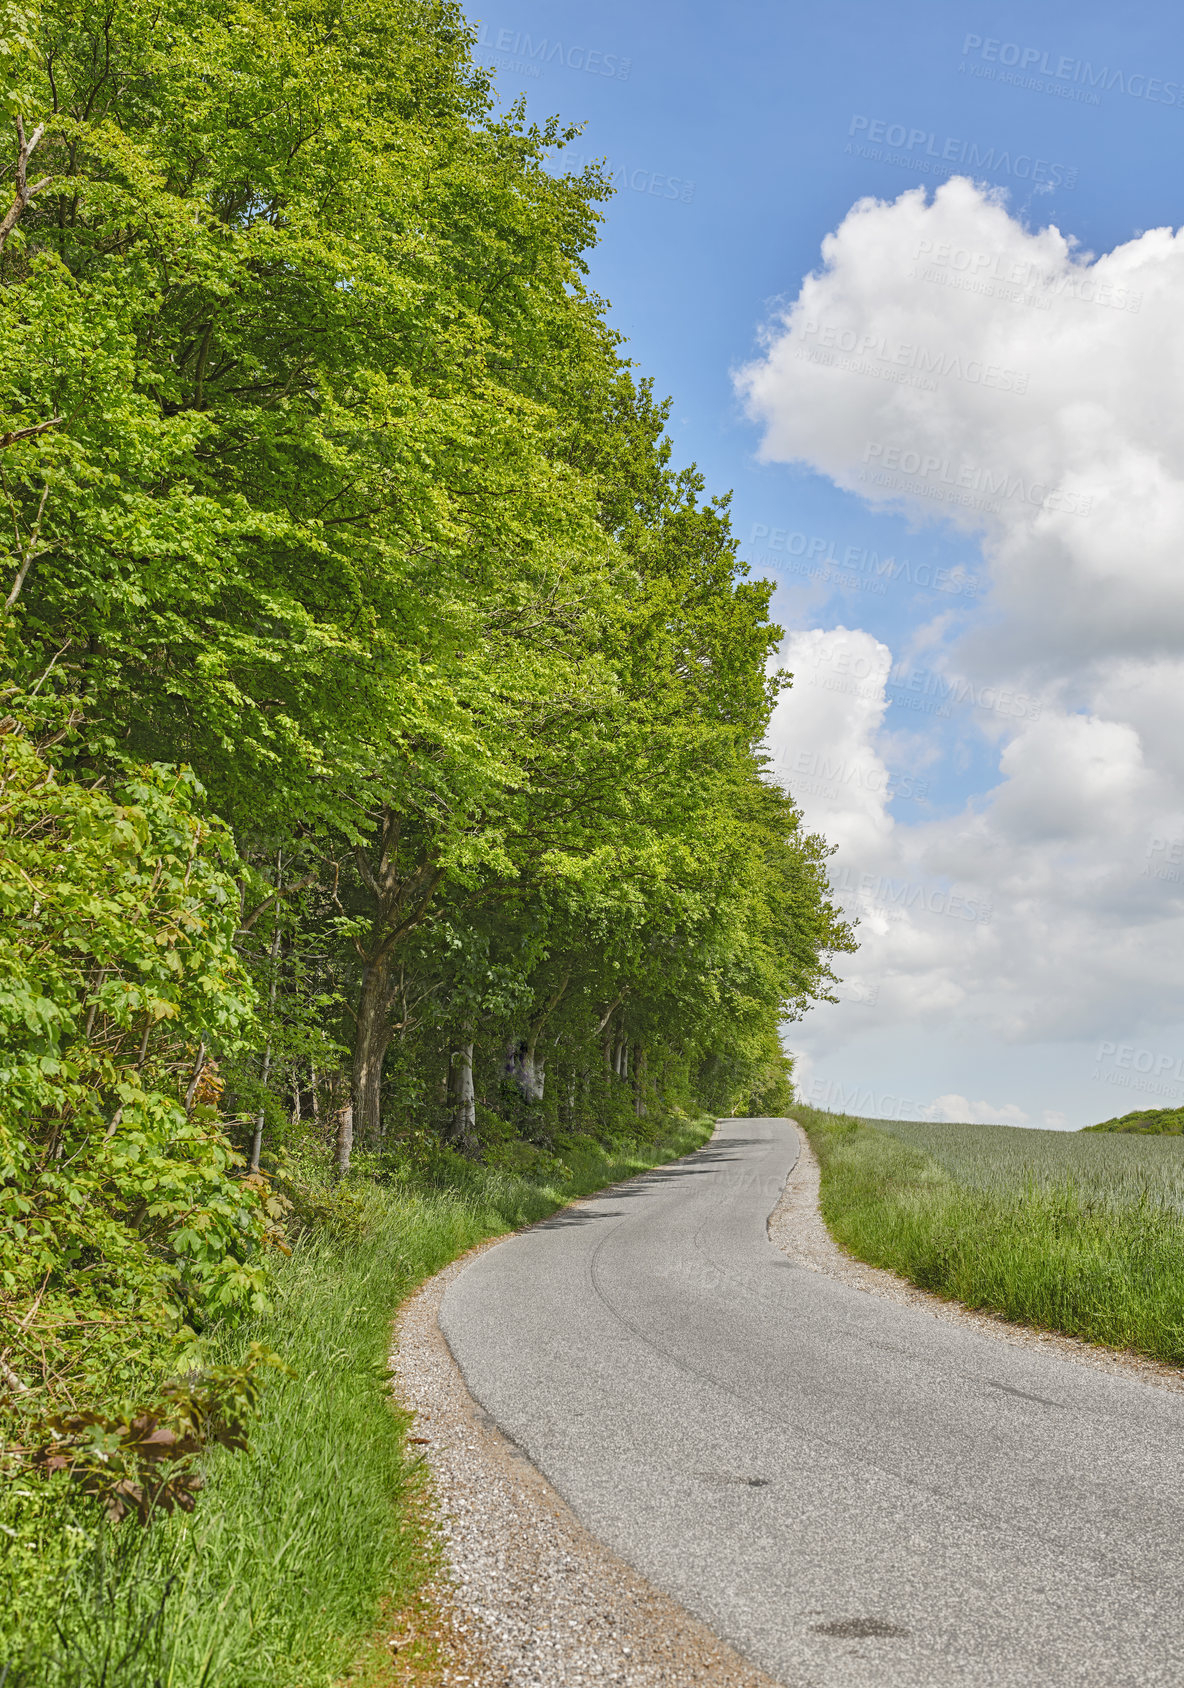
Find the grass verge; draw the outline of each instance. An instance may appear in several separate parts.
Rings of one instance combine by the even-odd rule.
[[[895,1271],[926,1290],[1021,1323],[1184,1365],[1184,1219],[1178,1146],[1163,1139],[1103,1139],[1008,1128],[870,1122],[802,1107],[795,1110],[822,1164],[821,1212],[835,1239],[858,1259]]]
[[[325,1688],[347,1672],[382,1616],[412,1606],[439,1563],[404,1417],[390,1405],[387,1362],[392,1316],[417,1285],[475,1243],[547,1216],[561,1205],[702,1146],[712,1121],[673,1124],[660,1136],[607,1148],[581,1137],[534,1177],[476,1168],[356,1184],[343,1228],[310,1232],[280,1269],[274,1312],[234,1338],[220,1358],[234,1358],[252,1338],[274,1347],[293,1371],[268,1385],[249,1455],[215,1455],[195,1513],[158,1520],[148,1529],[100,1524],[51,1487],[16,1485],[0,1503],[0,1526],[16,1546],[0,1576],[0,1680],[4,1688]]]

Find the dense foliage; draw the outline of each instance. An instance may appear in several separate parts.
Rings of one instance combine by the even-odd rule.
[[[1089,1131],[1132,1133],[1158,1135],[1184,1135],[1184,1109],[1178,1108],[1142,1109],[1082,1129]]]
[[[145,1530],[107,1523],[96,1507],[66,1512],[52,1482],[0,1483],[0,1675],[6,1688],[305,1688],[436,1682],[457,1670],[430,1669],[435,1619],[427,1587],[440,1568],[425,1516],[422,1450],[407,1441],[409,1415],[391,1407],[388,1367],[393,1310],[425,1278],[482,1239],[546,1217],[559,1205],[701,1146],[713,1127],[708,1121],[678,1122],[646,1144],[602,1147],[585,1139],[568,1144],[562,1158],[523,1177],[456,1157],[429,1178],[413,1167],[383,1182],[360,1178],[338,1186],[334,1219],[305,1230],[274,1273],[271,1310],[211,1339],[212,1358],[239,1366],[244,1336],[285,1354],[287,1369],[271,1372],[246,1458],[217,1446],[202,1460],[205,1483],[192,1514],[180,1506]],[[225,1395],[228,1380],[215,1364],[212,1393]],[[349,1670],[366,1655],[373,1670]]]
[[[251,992],[233,947],[237,902],[225,829],[193,813],[197,791],[191,776],[152,770],[109,791],[59,781],[28,740],[11,731],[0,737],[0,1123],[0,1294],[12,1318],[9,1365],[26,1381],[88,1396],[111,1384],[127,1359],[120,1342],[96,1341],[96,1334],[150,1321],[166,1329],[260,1301],[263,1218],[256,1191],[227,1177],[235,1155],[200,1087],[191,1046],[236,1048],[249,1024]],[[30,1330],[26,1313],[36,1302],[38,1319]]]
[[[455,1152],[514,1169],[555,1156],[573,1134],[612,1135],[696,1109],[783,1110],[790,1094],[777,1028],[828,988],[827,953],[851,942],[828,900],[824,847],[764,772],[759,748],[776,691],[767,583],[745,580],[723,501],[671,464],[664,409],[636,379],[584,278],[603,179],[562,173],[564,129],[496,113],[451,0],[44,0],[39,10],[5,12],[9,208],[0,227],[0,482],[11,534],[0,620],[5,659],[2,911],[0,1395],[25,1413],[130,1396],[217,1322],[263,1305],[268,1247],[289,1207],[313,1211],[283,1155],[310,1142],[383,1177]]]

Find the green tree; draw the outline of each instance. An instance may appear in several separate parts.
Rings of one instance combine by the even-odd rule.
[[[0,1357],[9,1387],[69,1399],[112,1393],[206,1322],[263,1305],[268,1221],[261,1188],[232,1176],[240,1161],[216,1120],[217,1059],[240,1047],[252,1032],[253,994],[233,947],[239,907],[226,828],[202,815],[200,788],[192,776],[162,767],[128,768],[117,786],[83,785],[63,779],[9,713],[0,722],[0,1322]]]
[[[779,682],[769,679],[768,584],[743,578],[724,500],[709,500],[697,471],[672,469],[664,408],[634,376],[585,274],[604,182],[561,173],[567,129],[495,114],[459,8],[436,0],[285,0],[267,7],[238,0],[49,0],[14,33],[18,183],[0,259],[0,478],[13,533],[5,611],[22,683],[45,671],[80,704],[78,734],[58,751],[66,775],[93,782],[128,762],[192,768],[236,844],[243,911],[238,938],[267,1006],[255,1051],[229,1057],[236,1106],[260,1135],[306,1064],[306,1092],[368,1150],[381,1144],[384,1072],[393,1039],[404,1076],[415,1058],[464,1074],[472,1028],[497,1026],[524,1095],[537,1088],[540,1063],[612,1036],[616,1051],[685,1047],[685,1074],[728,1043],[727,1071],[767,1062],[780,1015],[826,988],[825,951],[849,941],[828,903],[819,847],[761,781],[757,751]],[[318,1065],[348,1049],[352,1109]]]

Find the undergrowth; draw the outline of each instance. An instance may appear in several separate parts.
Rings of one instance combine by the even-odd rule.
[[[319,1688],[341,1678],[380,1616],[415,1597],[435,1565],[435,1548],[418,1501],[421,1468],[387,1389],[391,1316],[416,1285],[480,1240],[544,1218],[560,1205],[699,1147],[710,1133],[710,1121],[682,1122],[649,1137],[604,1146],[588,1138],[573,1138],[525,1172],[473,1166],[443,1151],[402,1162],[401,1170],[373,1165],[344,1185],[304,1196],[300,1235],[277,1275],[273,1312],[237,1329],[211,1357],[233,1363],[254,1340],[276,1351],[289,1369],[267,1385],[248,1454],[214,1453],[206,1460],[204,1488],[194,1512],[156,1519],[146,1530],[129,1521],[113,1525],[54,1480],[13,1481],[0,1496],[0,1529],[7,1540],[0,1572],[0,1684],[14,1688]]]

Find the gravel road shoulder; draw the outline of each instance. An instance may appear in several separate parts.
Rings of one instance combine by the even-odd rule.
[[[820,1166],[804,1130],[798,1125],[801,1152],[768,1223],[769,1238],[788,1259],[861,1291],[922,1311],[935,1318],[972,1327],[995,1340],[1048,1353],[1113,1375],[1132,1376],[1158,1387],[1184,1393],[1184,1375],[1178,1369],[1136,1354],[1098,1347],[1070,1336],[1020,1326],[929,1293],[891,1272],[857,1260],[833,1241],[819,1210]]]

